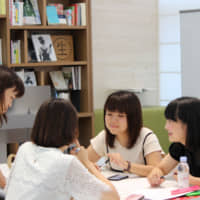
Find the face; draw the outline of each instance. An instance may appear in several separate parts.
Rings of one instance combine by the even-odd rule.
[[[4,97],[3,108],[2,113],[6,113],[8,111],[8,107],[9,109],[12,105],[13,100],[16,98],[17,92],[16,93],[15,88],[10,88],[6,89],[4,93]]]
[[[182,142],[180,143],[185,144],[186,140],[187,129],[187,125],[183,123],[183,122],[179,120],[175,121],[171,120],[166,120],[165,128],[168,132],[169,141],[172,142]]]
[[[116,112],[112,112],[107,110],[106,112],[105,119],[106,126],[110,132],[114,135],[124,134],[125,133],[126,135],[128,127],[127,119],[127,115],[124,113]]]

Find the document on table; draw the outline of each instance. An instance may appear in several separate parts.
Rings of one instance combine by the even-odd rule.
[[[129,195],[134,194],[143,194],[145,198],[145,199],[152,200],[162,200],[180,196],[181,195],[171,195],[171,191],[177,189],[177,182],[174,180],[166,180],[162,183],[160,187],[151,187],[147,179],[148,178],[139,177],[135,175],[131,174],[128,179],[126,179],[118,181],[112,181],[113,184],[118,192],[120,196],[120,200],[125,200]],[[107,177],[111,175],[116,174],[116,172],[107,171],[103,171],[104,176]]]

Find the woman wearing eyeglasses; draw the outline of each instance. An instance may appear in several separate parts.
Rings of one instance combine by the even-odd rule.
[[[162,157],[162,149],[156,136],[150,129],[143,127],[142,115],[142,111],[140,102],[137,96],[133,92],[127,91],[117,91],[108,96],[104,106],[104,123],[105,129],[100,132],[95,138],[91,139],[91,144],[88,148],[89,159],[94,162],[98,161],[101,157],[105,156],[109,159],[109,163],[111,170],[118,171],[125,171],[136,174],[140,176],[147,176],[154,166],[155,166],[161,161]]]

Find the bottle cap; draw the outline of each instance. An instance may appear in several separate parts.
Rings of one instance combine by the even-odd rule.
[[[181,156],[180,158],[180,162],[187,162],[187,157],[185,156]]]

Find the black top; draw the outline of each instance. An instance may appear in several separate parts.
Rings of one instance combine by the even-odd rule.
[[[172,143],[169,148],[169,153],[173,159],[179,161],[180,156],[187,156],[189,166],[190,170],[190,174],[193,176],[200,177],[200,151],[198,152],[192,152],[187,149],[183,144],[179,143]]]

